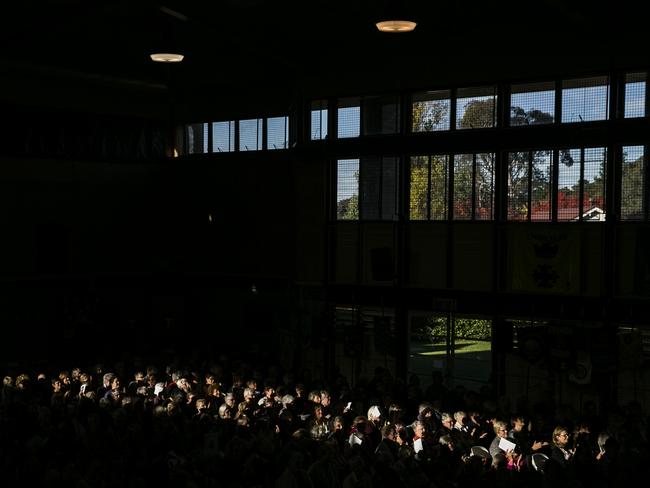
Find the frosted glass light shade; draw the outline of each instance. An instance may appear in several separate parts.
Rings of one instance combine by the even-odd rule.
[[[151,59],[155,62],[166,63],[176,63],[181,62],[184,58],[183,54],[169,53],[154,53],[150,55]]]
[[[403,20],[390,20],[386,21],[383,21],[376,23],[376,28],[377,27],[379,31],[393,33],[409,32],[414,30],[417,24],[415,22]]]

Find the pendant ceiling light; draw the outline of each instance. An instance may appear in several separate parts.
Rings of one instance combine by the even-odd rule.
[[[188,21],[188,17],[181,13],[164,6],[160,6],[155,20],[156,30],[153,51],[150,55],[151,60],[158,63],[179,63],[183,61],[184,56],[180,47],[179,38],[180,30],[184,23]]]
[[[151,61],[162,63],[177,63],[183,61],[184,55],[176,53],[154,53],[150,55]]]
[[[414,30],[417,24],[415,22],[406,20],[387,20],[375,23],[378,30],[382,32],[396,33],[409,32]]]
[[[406,0],[387,0],[385,4],[381,8],[381,17],[376,24],[377,29],[382,32],[393,33],[397,33],[410,32],[414,30],[417,24],[416,23],[407,12]]]

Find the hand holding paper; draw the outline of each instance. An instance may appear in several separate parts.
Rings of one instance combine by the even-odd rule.
[[[512,451],[516,448],[516,444],[505,438],[501,438],[499,442],[499,448],[506,452]]]
[[[422,439],[420,438],[418,439],[416,439],[413,444],[414,452],[417,453],[423,450],[423,446]]]

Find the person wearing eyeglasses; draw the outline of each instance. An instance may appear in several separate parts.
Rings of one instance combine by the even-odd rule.
[[[557,426],[552,433],[552,445],[550,458],[546,464],[545,469],[546,481],[553,486],[570,486],[576,479],[575,473],[573,467],[573,457],[576,450],[569,447],[570,436],[567,428],[562,426]]]
[[[572,459],[576,449],[569,449],[569,440],[570,438],[567,429],[561,426],[559,426],[554,429],[552,436],[552,442],[553,446],[551,452],[551,457],[563,466],[567,466]]]
[[[498,455],[506,455],[505,451],[499,447],[499,443],[502,438],[507,439],[508,431],[506,422],[500,420],[496,420],[493,424],[494,433],[496,434],[490,445],[489,450],[490,454],[493,459]]]
[[[494,430],[495,436],[490,445],[489,452],[492,457],[493,462],[493,466],[497,467],[501,466],[505,467],[509,470],[520,470],[522,459],[519,452],[515,449],[514,440],[508,437],[508,425],[505,421],[499,420],[495,420],[492,425]],[[500,446],[502,446],[501,441],[503,439],[508,440],[513,444],[513,448],[506,451]]]

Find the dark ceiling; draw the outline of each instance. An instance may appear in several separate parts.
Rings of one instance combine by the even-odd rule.
[[[389,0],[25,0],[3,5],[1,36],[4,74],[90,79],[108,79],[157,88],[171,85],[176,97],[187,100],[249,97],[256,93],[267,99],[274,92],[282,102],[298,90],[317,96],[440,85],[454,81],[467,83],[621,67],[646,66],[650,58],[645,49],[643,17],[620,2],[543,0],[531,1],[469,0],[413,0],[400,2],[418,23],[417,31],[407,34],[380,34],[374,26]],[[183,64],[171,66],[157,65],[147,58],[151,50],[180,50],[187,56]]]

